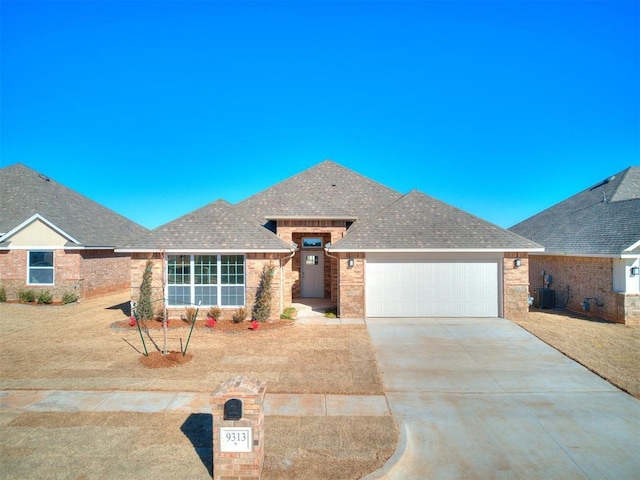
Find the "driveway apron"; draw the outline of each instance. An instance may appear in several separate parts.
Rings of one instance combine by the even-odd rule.
[[[565,356],[508,320],[496,318],[441,319],[366,319],[382,374],[389,406],[405,433],[402,450],[378,477],[393,480],[424,479],[640,479],[640,402]]]

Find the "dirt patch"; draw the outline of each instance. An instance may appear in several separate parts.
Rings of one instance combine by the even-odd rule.
[[[640,399],[640,327],[614,323],[561,310],[542,310],[532,308],[527,319],[515,322],[542,340],[619,388]]]

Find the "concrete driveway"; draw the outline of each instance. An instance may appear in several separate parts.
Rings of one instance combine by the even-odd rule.
[[[560,353],[510,321],[496,318],[468,319],[366,319],[382,373],[387,398],[394,416],[403,426],[404,436],[399,450],[383,469],[369,477],[397,480],[420,479],[640,479],[640,402]]]

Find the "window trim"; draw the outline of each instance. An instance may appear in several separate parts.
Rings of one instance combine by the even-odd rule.
[[[26,284],[36,286],[51,286],[55,285],[55,251],[50,249],[45,249],[41,250],[27,250],[27,258],[26,265],[27,269],[26,274]],[[31,266],[31,253],[51,253],[52,257],[51,266],[43,267]],[[31,274],[32,270],[51,270],[51,283],[35,282],[31,282]]]
[[[178,308],[192,306],[198,306],[195,302],[197,288],[205,286],[215,287],[216,291],[216,305],[202,304],[198,307],[203,308],[214,306],[222,308],[237,308],[246,306],[247,294],[247,277],[246,254],[230,254],[202,253],[192,254],[184,253],[167,255],[165,262],[166,281],[165,285],[166,289],[166,296],[165,305],[169,308]],[[206,284],[195,283],[196,276],[196,264],[195,259],[202,256],[216,257],[216,283]],[[182,256],[189,256],[189,283],[175,284],[169,284],[169,265],[171,257],[179,257]],[[222,282],[223,272],[223,268],[222,257],[242,257],[242,275],[243,283],[237,283],[231,284]],[[222,303],[224,287],[242,287],[242,294],[243,304],[223,305]],[[169,292],[171,287],[185,287],[189,289],[189,303],[183,304],[171,304]],[[241,265],[237,263],[233,265]]]

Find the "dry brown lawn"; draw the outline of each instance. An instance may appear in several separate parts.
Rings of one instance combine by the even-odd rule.
[[[640,327],[613,323],[565,311],[532,309],[526,321],[515,322],[545,342],[621,389],[640,399]]]
[[[130,328],[114,328],[114,324],[128,320],[127,293],[107,296],[67,306],[44,306],[0,304],[0,390],[111,390],[212,392],[222,382],[233,376],[244,374],[267,382],[267,393],[380,394],[384,392],[374,353],[366,327],[362,325],[314,326],[292,325],[275,329],[241,330],[230,334],[214,328],[196,328],[189,342],[188,353],[193,356],[188,362],[168,368],[148,368],[140,360],[143,347],[138,331]],[[200,415],[174,413],[150,414],[119,412],[12,412],[0,412],[0,478],[45,478],[53,472],[63,478],[211,478],[211,433]],[[398,438],[397,425],[390,415],[351,417],[313,416],[304,417],[270,416],[265,417],[265,479],[355,479],[381,467],[395,450]],[[168,349],[179,351],[187,342],[190,329],[186,326],[169,330]],[[144,337],[149,352],[163,347],[163,331],[152,328]]]

